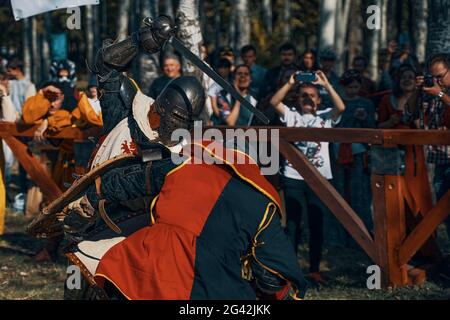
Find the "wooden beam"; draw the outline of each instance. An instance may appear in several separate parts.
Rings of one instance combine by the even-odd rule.
[[[279,130],[279,136],[290,142],[301,141],[319,141],[349,143],[353,143],[357,142],[378,145],[450,145],[450,132],[447,130],[421,130],[399,129],[394,130],[388,129],[365,129],[343,128],[289,128],[277,126],[269,127],[260,126],[250,127],[255,130]],[[76,127],[68,127],[57,133],[53,134],[45,133],[46,138],[54,138],[84,140],[89,136],[98,136],[102,128],[92,128],[88,130],[81,130]],[[38,127],[38,125],[27,125],[18,123],[6,122],[0,122],[0,132],[8,133],[14,136],[33,137],[34,132]],[[215,127],[205,127],[205,129],[215,128],[225,133],[227,129],[240,129],[247,130],[249,127],[236,127],[219,126]]]
[[[372,191],[372,199],[374,215],[373,226],[374,224],[374,239],[376,255],[376,262],[382,272],[381,274],[382,278],[382,287],[384,288],[388,287],[389,283],[388,271],[387,236],[385,231],[386,225],[386,202],[384,190],[384,176],[372,175],[371,179]]]
[[[289,142],[302,141],[317,141],[353,143],[358,142],[379,145],[450,145],[450,131],[446,130],[426,130],[404,129],[365,129],[343,128],[290,128],[275,126],[267,127],[259,126],[249,128],[256,131],[265,130],[278,130],[279,136]],[[214,127],[204,127],[204,131],[212,128],[220,130],[225,135],[227,130],[241,129],[245,131],[249,129],[248,127],[239,127],[218,126]],[[260,135],[256,138],[260,139]],[[270,140],[270,133],[268,137]]]
[[[377,144],[383,144],[382,136],[383,138],[382,130],[378,129],[350,129],[338,128],[340,129],[332,128],[289,128],[277,126],[263,127],[265,126],[252,126],[250,129],[258,131],[263,130],[279,130],[279,137],[291,142],[300,141],[320,141],[356,143],[354,142]],[[227,130],[241,129],[245,131],[250,128],[240,126],[236,127],[220,126],[216,126],[214,127],[204,127],[204,131],[211,128],[220,130],[225,135]],[[257,135],[257,139],[260,140],[261,136]],[[270,139],[270,134],[268,134],[268,139]]]
[[[382,130],[383,134],[383,144],[386,145],[450,145],[450,130],[411,130],[405,129],[401,130],[397,129],[386,129]]]
[[[62,194],[61,190],[48,174],[45,169],[42,165],[31,153],[28,149],[27,146],[20,141],[16,138],[9,134],[5,134],[5,132],[0,132],[0,136],[8,145],[17,159],[24,168],[31,178],[41,190],[44,195],[50,200],[54,200]]]
[[[400,264],[406,264],[411,258],[421,247],[437,228],[445,219],[450,214],[450,189],[438,202],[435,207],[430,210],[424,217],[423,219],[408,236],[399,249],[399,260]]]
[[[67,127],[56,133],[49,133],[47,132],[43,135],[47,138],[69,139],[80,140],[86,140],[90,136],[99,136],[101,129],[100,127],[94,127],[87,130],[81,130],[76,127]],[[0,133],[11,134],[9,135],[20,137],[33,137],[35,131],[40,125],[27,125],[18,123],[6,122],[0,122]]]
[[[360,218],[353,210],[343,198],[335,189],[320,173],[309,161],[304,154],[299,151],[295,146],[283,139],[280,139],[279,148],[281,153],[301,175],[309,186],[322,201],[326,205],[355,240],[363,249],[373,261],[376,261],[375,250],[374,243],[371,236],[366,227]]]
[[[397,253],[400,246],[405,236],[405,221],[404,200],[402,194],[402,184],[401,179],[404,177],[396,176],[390,176],[372,175],[372,188],[374,212],[374,225],[375,243],[377,262],[382,272],[382,286],[386,289],[389,285],[394,287],[407,285],[408,281],[407,266],[399,263]]]

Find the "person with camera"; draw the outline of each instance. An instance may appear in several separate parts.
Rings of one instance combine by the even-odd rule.
[[[385,129],[413,129],[417,127],[413,117],[407,108],[408,100],[415,91],[415,80],[417,75],[414,68],[410,65],[406,64],[398,68],[395,78],[394,88],[392,94],[388,94],[383,97],[378,108],[378,127]],[[431,191],[429,186],[428,177],[424,154],[422,146],[409,145],[404,147],[405,153],[405,169],[404,174],[401,180],[403,184],[401,188],[406,204],[406,210],[414,216],[426,214],[432,207]]]
[[[298,127],[331,128],[339,122],[345,109],[344,103],[328,80],[324,73],[319,70],[315,73],[304,74],[300,72],[291,75],[289,81],[271,98],[271,104],[280,117],[282,122],[288,127]],[[282,184],[284,192],[286,209],[286,231],[296,250],[300,242],[301,222],[303,211],[308,215],[309,233],[309,257],[310,265],[308,278],[315,283],[325,283],[319,271],[322,253],[323,235],[323,215],[329,211],[304,180],[302,176],[295,170],[289,162],[285,161],[281,171],[282,177]],[[332,176],[330,162],[328,142],[315,142],[299,141],[294,144],[309,160],[326,179],[331,180]],[[319,110],[321,102],[318,86],[324,87],[330,96],[335,108]],[[295,85],[300,85],[298,91],[299,97],[294,105],[288,106],[283,103],[286,95]]]
[[[428,73],[424,76],[420,76],[416,77],[416,89],[408,101],[408,110],[419,123],[420,128],[436,130],[449,130],[450,124],[450,54],[444,54],[440,53],[429,57],[427,65]],[[446,145],[437,146],[430,144],[427,148],[427,162],[434,165],[434,179],[433,183],[437,201],[443,197],[450,187],[450,146]],[[447,231],[450,237],[450,219],[446,219]]]

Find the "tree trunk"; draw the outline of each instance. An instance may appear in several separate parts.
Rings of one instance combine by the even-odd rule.
[[[27,18],[23,19],[23,26],[22,30],[23,34],[22,36],[23,42],[23,56],[24,72],[25,76],[29,79],[31,79],[31,45],[29,37],[30,33],[30,18]]]
[[[149,1],[150,3],[150,11],[151,17],[157,17],[159,14],[159,9],[158,0],[143,0],[145,1]]]
[[[94,56],[98,49],[100,48],[101,44],[100,27],[100,23],[98,22],[100,17],[100,5],[94,5],[93,8],[93,18],[92,22],[94,38]]]
[[[271,0],[263,0],[262,10],[263,10],[262,14],[265,28],[268,35],[271,35],[273,30],[272,19],[272,5]]]
[[[381,0],[381,13],[380,11],[381,17],[380,16],[381,20],[380,41],[380,46],[383,48],[387,48],[388,44],[388,33],[392,32],[392,30],[388,30],[388,0]]]
[[[448,19],[450,7],[450,0],[435,0],[429,2],[428,30],[427,47],[427,56],[438,53],[446,53],[450,52],[450,29],[448,26]]]
[[[379,72],[378,71],[378,56],[379,50],[380,34],[380,30],[378,29],[372,29],[374,30],[369,30],[369,45],[368,66],[369,76],[373,81],[377,81],[378,79]],[[381,0],[377,0],[373,2],[373,3],[379,7],[381,7]]]
[[[289,0],[284,0],[284,6],[283,15],[284,21],[283,36],[283,40],[285,41],[289,41],[291,33],[291,27],[290,23],[291,17],[291,1]]]
[[[106,1],[102,1],[100,2],[101,16],[101,20],[100,18],[101,24],[101,37],[102,41],[108,38],[109,38],[109,32],[107,24],[107,16],[108,6]]]
[[[208,34],[208,30],[207,19],[205,10],[204,1],[200,0],[198,2],[199,21],[200,25],[200,30],[203,31],[204,42],[209,42],[210,40],[210,34]]]
[[[397,32],[397,40],[398,40],[403,31],[402,23],[403,17],[403,2],[398,0],[396,2],[396,14]]]
[[[178,37],[188,49],[200,58],[201,58],[200,52],[200,48],[203,42],[200,27],[198,11],[198,7],[195,0],[180,0],[176,16],[179,33],[178,31]],[[202,84],[206,91],[209,78],[202,71],[197,68],[189,61],[185,58],[183,71],[184,75],[190,75],[195,76]],[[209,120],[209,118],[206,106],[199,117],[205,125]]]
[[[222,23],[220,7],[220,0],[214,0],[214,7],[216,10],[214,17],[214,21],[215,39],[215,49],[220,48],[221,44],[221,35]]]
[[[398,32],[394,17],[396,17],[396,2],[393,0],[386,0],[387,2],[387,9],[388,13],[387,26],[388,32],[390,36],[388,36],[388,41],[393,40],[398,40]]]
[[[93,63],[95,54],[94,51],[94,32],[93,27],[94,29],[93,7],[92,5],[88,5],[90,6],[86,6],[86,20],[85,24],[86,36],[86,58],[88,62],[89,65]]]
[[[414,3],[415,9],[416,23],[415,34],[416,50],[415,52],[418,59],[419,63],[423,63],[425,60],[426,49],[427,37],[427,32],[428,24],[427,26],[428,10],[428,1],[418,1]]]
[[[177,11],[176,17],[178,28],[178,37],[191,52],[200,57],[200,47],[202,43],[202,36],[198,17],[198,7],[195,0],[180,0],[179,7]],[[196,76],[200,79],[202,79],[202,72],[197,69],[190,61],[185,60],[183,71],[185,75],[192,75]]]
[[[48,80],[49,76],[50,66],[51,61],[50,50],[50,44],[51,22],[51,14],[47,11],[44,15],[44,26],[43,31],[41,35],[41,66],[42,64],[41,73],[41,78],[44,82]]]
[[[345,47],[347,42],[346,39],[348,27],[349,22],[348,21],[349,13],[352,0],[344,0],[342,1],[338,1],[336,11],[337,16],[335,20],[336,25],[335,40],[335,47],[336,51],[337,59],[335,66],[335,72],[340,75],[344,72],[344,59]]]
[[[139,58],[139,67],[140,71],[139,76],[139,83],[144,93],[146,93],[150,87],[152,82],[158,75],[158,59],[156,54],[151,55],[141,54]],[[142,0],[141,5],[141,20],[147,17],[155,18],[157,14],[155,10],[157,5],[157,0]]]
[[[320,7],[320,17],[319,46],[319,50],[325,48],[329,48],[334,47],[335,34],[336,18],[336,14],[337,2],[334,0],[321,0]]]
[[[348,64],[350,68],[354,58],[358,55],[362,54],[362,41],[363,43],[361,26],[362,24],[362,17],[360,8],[362,3],[359,1],[352,1],[350,12],[350,16],[353,18],[349,20],[348,37]]]
[[[32,16],[31,21],[31,41],[32,73],[31,78],[34,83],[40,83],[41,79],[40,78],[40,58],[38,46],[37,24],[37,18]]]
[[[120,13],[118,19],[117,40],[120,41],[125,39],[128,35],[129,14],[130,10],[130,0],[122,0],[121,2],[120,0],[119,10],[118,12]]]
[[[239,50],[245,45],[249,44],[250,42],[251,31],[249,14],[248,7],[248,0],[237,0],[237,10],[236,12],[237,16],[236,22],[238,27],[237,30],[237,37],[236,42],[235,49]]]
[[[164,12],[165,14],[171,16],[172,18],[174,14],[173,3],[172,5],[172,0],[165,0],[164,4]],[[181,0],[180,2],[182,2]]]
[[[233,47],[235,47],[236,41],[236,22],[237,16],[236,3],[233,1],[231,1],[230,8],[231,8],[230,12],[229,21],[228,44]]]

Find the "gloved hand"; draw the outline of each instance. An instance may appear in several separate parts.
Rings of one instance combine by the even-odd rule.
[[[65,235],[71,240],[78,242],[82,240],[83,235],[88,228],[93,225],[96,219],[95,210],[89,202],[86,196],[84,196],[74,201],[64,208],[62,213],[58,215],[58,219],[63,222],[63,227]]]
[[[145,26],[139,29],[138,33],[139,45],[145,52],[151,54],[159,51],[164,44],[169,38],[175,34],[176,28],[175,24],[173,20],[170,16],[165,15],[161,15],[156,18],[152,20],[149,18],[144,19]]]

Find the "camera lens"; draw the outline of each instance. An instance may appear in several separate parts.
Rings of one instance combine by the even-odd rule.
[[[426,74],[424,77],[424,87],[433,87],[434,85],[433,76],[430,74]]]

